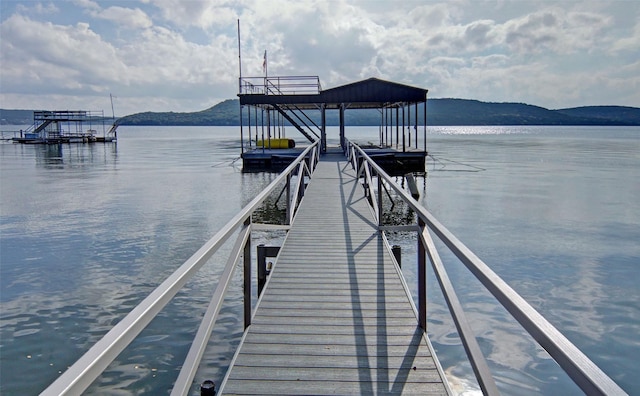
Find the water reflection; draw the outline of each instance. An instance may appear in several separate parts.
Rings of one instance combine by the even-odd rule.
[[[115,164],[118,155],[117,142],[111,142],[109,143],[77,144],[42,144],[34,146],[35,161],[36,165],[48,169],[76,169],[83,166],[93,166],[100,163],[107,164]]]

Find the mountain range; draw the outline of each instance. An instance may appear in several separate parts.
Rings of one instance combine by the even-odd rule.
[[[640,108],[621,106],[590,106],[552,110],[537,106],[520,103],[496,103],[465,99],[429,99],[427,103],[427,125],[434,125],[589,125],[613,125],[640,126]],[[239,125],[239,99],[229,99],[202,111],[186,113],[172,112],[147,112],[132,114],[117,119],[119,125],[156,125],[189,126],[207,125],[212,126],[228,126]],[[379,110],[350,110],[345,113],[345,121],[347,125],[379,125],[381,116]],[[0,109],[0,124],[25,125],[33,124],[33,110],[8,110]],[[327,125],[339,125],[338,111],[327,111]],[[310,118],[319,124],[319,111],[309,113]],[[419,123],[422,124],[422,109],[419,108]],[[243,124],[248,123],[247,114],[245,110]]]

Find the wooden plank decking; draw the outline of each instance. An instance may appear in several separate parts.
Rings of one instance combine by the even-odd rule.
[[[349,165],[341,154],[327,154],[318,165],[293,225],[287,236],[254,317],[221,391],[228,394],[448,394],[443,379],[417,321],[411,304],[395,267],[374,222],[362,192]]]

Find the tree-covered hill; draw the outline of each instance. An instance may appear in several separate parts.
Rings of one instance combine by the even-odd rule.
[[[592,106],[553,110],[522,103],[493,103],[464,99],[429,99],[427,107],[427,125],[434,125],[640,125],[640,108],[620,106]],[[220,126],[239,125],[239,99],[229,99],[205,110],[189,113],[167,112],[150,112],[138,113],[119,118],[117,122],[121,125],[151,125],[196,126],[203,125]],[[379,125],[381,117],[379,110],[348,110],[345,114],[347,125]],[[0,110],[1,124],[23,125],[32,123],[33,110]],[[327,111],[327,124],[333,126],[340,124],[338,110]],[[311,111],[309,117],[320,124],[320,111]],[[423,124],[421,106],[419,112],[419,123]],[[244,124],[248,123],[247,112],[244,112]]]
[[[542,107],[519,103],[492,103],[462,99],[428,99],[427,120],[428,125],[640,125],[640,108],[616,106],[595,106],[556,110],[550,110]],[[239,125],[239,104],[237,99],[225,101],[203,111],[191,113],[140,113],[124,117],[119,120],[120,125]],[[380,125],[380,112],[376,110],[348,110],[345,114],[347,125]],[[339,125],[338,111],[327,111],[327,125]],[[320,111],[313,111],[308,114],[316,123],[320,122]],[[422,124],[422,109],[419,107],[419,123]],[[243,123],[248,122],[245,111]]]

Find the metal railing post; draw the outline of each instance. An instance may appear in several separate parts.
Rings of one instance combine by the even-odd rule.
[[[425,247],[418,237],[417,255],[418,255],[417,259],[418,295],[418,319],[420,327],[425,331],[427,331],[427,296],[426,273],[426,252]],[[426,229],[426,223],[418,216],[418,232],[423,233]]]
[[[425,227],[421,232],[418,239],[419,243],[425,248],[446,302],[472,368],[481,388],[483,395],[500,395],[487,363],[473,331],[467,319],[462,306],[459,301],[442,262],[427,228]]]
[[[285,220],[287,225],[291,224],[292,211],[293,212],[291,201],[291,174],[288,174],[286,180],[286,220]]]
[[[304,180],[305,176],[304,167],[304,162],[301,162],[298,171],[298,175],[299,181],[298,179],[299,184],[299,188],[298,193],[299,191],[298,199],[299,203],[302,199],[304,195],[305,191],[305,185]]]
[[[382,196],[383,184],[382,178],[378,173],[377,175],[378,184],[377,188],[378,188],[377,194],[378,198],[378,226],[382,226],[383,224],[383,204],[382,200],[383,194]]]
[[[244,328],[246,329],[251,323],[251,313],[252,309],[251,292],[251,241],[251,234],[244,246],[243,253],[243,274],[244,310]],[[245,221],[245,225],[251,225],[251,215]]]

